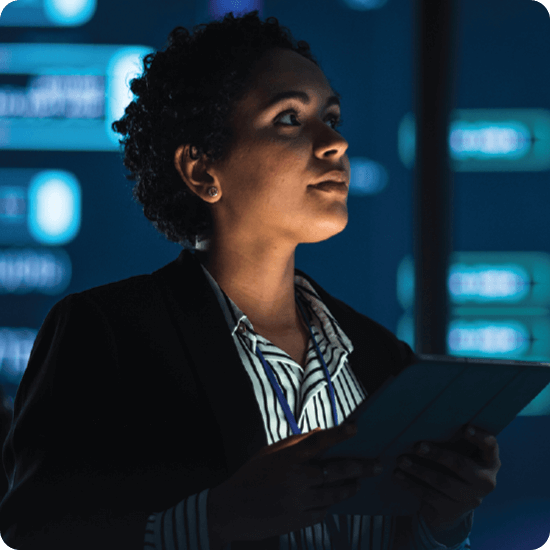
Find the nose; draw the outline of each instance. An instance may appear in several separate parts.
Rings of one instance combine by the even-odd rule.
[[[348,147],[348,143],[344,138],[338,141],[334,140],[329,144],[322,146],[318,146],[316,153],[319,158],[325,158],[329,157],[340,158],[345,154]]]

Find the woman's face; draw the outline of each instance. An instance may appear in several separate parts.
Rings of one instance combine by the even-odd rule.
[[[334,129],[339,117],[341,107],[328,101],[334,94],[324,74],[314,63],[293,51],[278,48],[269,51],[256,68],[254,84],[245,97],[235,105],[231,122],[235,138],[226,160],[208,172],[216,175],[221,193],[211,205],[214,222],[214,237],[231,235],[239,243],[257,244],[262,247],[323,241],[343,231],[348,221],[347,198],[348,192],[327,192],[309,187],[324,180],[334,179],[339,171],[349,186],[350,164],[346,151],[349,143]],[[298,97],[290,98],[268,105],[277,94],[294,90],[309,97],[308,104]]]

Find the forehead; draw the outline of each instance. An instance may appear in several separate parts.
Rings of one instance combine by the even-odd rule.
[[[294,51],[280,48],[269,50],[260,60],[252,73],[252,84],[247,96],[247,102],[259,108],[277,93],[290,90],[303,90],[313,95],[314,100],[321,104],[324,97],[332,95],[332,89],[322,70],[313,62]]]

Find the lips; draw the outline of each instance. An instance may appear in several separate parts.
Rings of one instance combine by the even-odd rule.
[[[333,192],[337,193],[348,194],[348,188],[346,183],[330,181],[326,181],[312,186],[313,188],[329,193]]]
[[[347,186],[346,182],[332,181],[328,180],[330,181],[325,181],[315,185],[312,186],[316,188],[322,188],[320,189],[334,187],[343,188],[347,187]]]
[[[327,181],[345,183],[347,184],[349,180],[348,176],[344,170],[331,170],[333,171],[326,172],[320,181],[316,184],[311,185],[318,185],[319,183],[323,183]]]

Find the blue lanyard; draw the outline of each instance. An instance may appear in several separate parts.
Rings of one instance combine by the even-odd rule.
[[[260,358],[272,386],[277,395],[286,417],[291,427],[294,434],[301,434],[302,432],[298,426],[286,399],[283,394],[279,385],[276,380],[272,371],[267,364],[258,346],[256,346],[256,352]],[[296,293],[295,298],[298,305],[309,330],[317,351],[318,356],[323,366],[328,383],[334,421],[334,425],[338,427],[338,419],[334,394],[334,391],[329,372],[321,352],[316,341],[311,327]],[[328,514],[325,520],[330,533],[332,543],[334,544],[336,550],[348,550],[350,547],[344,528],[340,533],[332,515]]]

